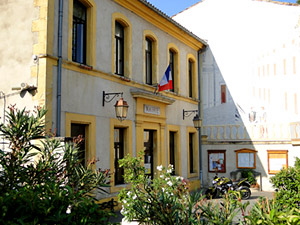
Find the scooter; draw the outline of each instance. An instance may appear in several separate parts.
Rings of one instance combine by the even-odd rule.
[[[221,177],[221,178],[216,175],[212,181],[213,186],[206,190],[205,195],[209,198],[217,198],[221,196],[227,194],[228,190],[237,191],[241,192],[241,198],[244,199],[249,199],[251,195],[250,184],[247,180],[247,178],[243,179],[239,181],[234,181],[234,182],[230,179],[225,177]]]

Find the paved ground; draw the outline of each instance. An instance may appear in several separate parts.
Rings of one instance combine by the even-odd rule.
[[[250,199],[246,200],[242,200],[242,202],[250,201],[250,204],[247,209],[250,210],[252,206],[256,203],[260,196],[261,197],[266,197],[270,199],[272,199],[274,195],[274,192],[256,191],[252,191],[252,193]],[[119,223],[123,225],[121,222],[122,222],[123,216],[119,213],[121,212],[116,212],[117,216],[116,218],[111,218],[110,222],[115,223]]]

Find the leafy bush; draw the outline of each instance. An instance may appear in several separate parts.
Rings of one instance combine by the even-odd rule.
[[[198,219],[196,213],[194,213],[196,204],[203,198],[198,192],[192,195],[189,194],[188,183],[181,177],[172,176],[172,165],[169,165],[167,169],[162,166],[157,167],[159,175],[151,180],[145,175],[141,153],[138,158],[133,158],[128,155],[124,159],[120,160],[120,166],[124,167],[125,175],[124,174],[125,182],[131,184],[130,190],[123,189],[119,195],[119,200],[123,205],[121,212],[128,221],[138,221],[139,223],[163,225],[174,224],[197,224]]]
[[[253,170],[249,169],[245,169],[241,170],[241,177],[243,178],[247,178],[247,181],[252,185],[256,184],[257,182],[254,176]]]
[[[296,225],[300,223],[300,210],[296,208],[291,209],[287,209],[283,211],[282,210],[280,205],[282,205],[274,198],[273,200],[269,200],[266,198],[261,198],[252,208],[249,216],[246,216],[247,224],[275,224],[273,225],[281,224],[285,224]]]
[[[291,209],[295,207],[298,208],[300,205],[300,161],[297,157],[296,162],[294,167],[289,167],[285,169],[283,169],[273,177],[270,178],[270,180],[273,184],[273,185],[278,191],[276,195],[276,199],[278,203],[283,210],[286,209]]]
[[[45,128],[44,117],[47,111],[42,108],[38,108],[34,114],[21,110],[10,107],[7,113],[7,119],[6,124],[0,124],[0,132],[5,141],[9,143],[8,149],[4,149],[0,150],[0,224],[106,224],[109,214],[100,209],[95,197],[96,193],[104,191],[102,188],[108,186],[109,176],[108,171],[95,171],[93,168],[94,161],[89,162],[87,167],[82,166],[78,153],[77,142],[61,146],[60,141],[50,137],[45,136]]]
[[[278,173],[274,176],[269,179],[278,192],[275,195],[274,200],[269,200],[265,198],[261,198],[253,207],[249,217],[247,217],[249,224],[288,224],[295,225],[300,223],[300,212],[299,208],[300,198],[299,189],[300,191],[300,161],[297,157],[294,167],[290,167],[283,169]]]
[[[200,202],[197,206],[197,212],[201,219],[201,224],[218,224],[227,225],[237,223],[239,219],[241,224],[246,224],[245,213],[247,208],[250,203],[247,201],[246,203],[242,203],[241,198],[241,193],[233,191],[229,191],[229,192],[225,194],[220,202],[215,201],[204,201]],[[243,215],[239,218],[237,216],[239,212]]]

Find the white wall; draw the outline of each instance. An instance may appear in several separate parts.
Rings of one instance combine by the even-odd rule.
[[[300,121],[300,89],[298,88],[300,81],[300,6],[281,4],[277,2],[249,0],[205,0],[176,15],[174,19],[200,37],[208,41],[209,47],[204,54],[203,69],[203,125],[224,125],[233,124],[250,125],[249,114],[252,110],[257,111],[257,120],[251,124],[258,124],[264,122],[259,115],[265,114],[266,123],[283,123],[287,125],[291,122]],[[263,190],[273,190],[269,180],[268,168],[267,155],[267,150],[288,150],[289,166],[293,166],[295,156],[299,155],[299,146],[290,145],[291,141],[279,142],[280,136],[274,138],[274,143],[261,139],[262,142],[244,143],[237,140],[226,141],[210,140],[202,146],[203,150],[203,168],[205,184],[210,184],[213,174],[207,172],[208,161],[207,156],[207,150],[226,149],[227,173],[221,175],[228,176],[230,172],[236,170],[236,158],[234,150],[248,148],[257,150],[257,170],[263,174]],[[224,82],[228,88],[229,97],[226,104],[220,104],[220,89],[219,84]],[[235,118],[237,111],[240,115],[241,120]],[[289,131],[286,130],[285,138],[289,136]],[[274,132],[270,128],[269,137]]]
[[[300,69],[299,65],[300,55],[300,31],[299,26],[300,10],[300,6],[291,6],[270,2],[247,0],[206,0],[176,15],[174,19],[200,37],[207,40],[214,58],[213,60],[209,53],[205,53],[205,60],[209,61],[204,63],[204,85],[209,85],[207,89],[203,88],[204,107],[207,109],[219,105],[212,98],[214,97],[209,90],[214,87],[208,82],[213,82],[206,71],[212,70],[217,67],[220,72],[215,76],[222,76],[227,85],[235,103],[240,105],[246,113],[250,111],[251,107],[255,107],[259,108],[263,105],[267,112],[269,121],[276,121],[281,120],[285,122],[299,120],[293,109],[294,101],[294,94],[298,94],[298,101],[300,97],[300,91],[295,86],[300,80]],[[265,66],[266,71],[268,63],[270,68],[270,74],[275,63],[277,68],[277,76],[273,76],[268,79],[258,79],[258,68]],[[285,112],[284,107],[285,103],[284,97],[286,91],[288,95],[289,112]],[[287,74],[284,76],[283,67],[283,60],[286,59]],[[296,57],[296,73],[293,72],[293,57]],[[267,97],[263,97],[264,88],[267,96],[270,88],[270,103]],[[215,110],[215,114],[220,116],[225,111]],[[260,87],[261,89],[261,97],[259,98],[258,93]],[[210,115],[214,116],[211,111]],[[229,109],[228,113],[232,113]]]

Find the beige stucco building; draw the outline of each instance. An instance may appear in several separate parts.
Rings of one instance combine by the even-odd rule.
[[[117,160],[127,154],[135,155],[140,151],[145,151],[145,166],[149,175],[155,176],[156,166],[174,164],[176,175],[190,179],[193,188],[200,187],[198,155],[198,139],[197,131],[193,126],[192,117],[187,117],[183,120],[183,110],[198,110],[198,78],[201,73],[201,53],[206,43],[144,0],[33,0],[29,1],[19,0],[8,0],[0,3],[0,25],[1,31],[0,55],[1,61],[0,72],[2,80],[0,86],[1,94],[0,105],[1,113],[9,104],[15,104],[19,108],[33,109],[37,105],[46,107],[48,111],[46,116],[47,128],[63,137],[76,136],[81,133],[85,138],[85,163],[94,158],[98,159],[96,168],[111,169],[112,179],[110,191],[113,195],[126,186],[122,178],[122,172],[118,167]],[[114,96],[103,94],[120,93],[129,105],[127,118],[121,122],[115,117],[114,104],[121,96],[116,96],[111,103],[105,98]],[[173,90],[155,93],[157,83],[161,80],[169,63],[172,68]]]

